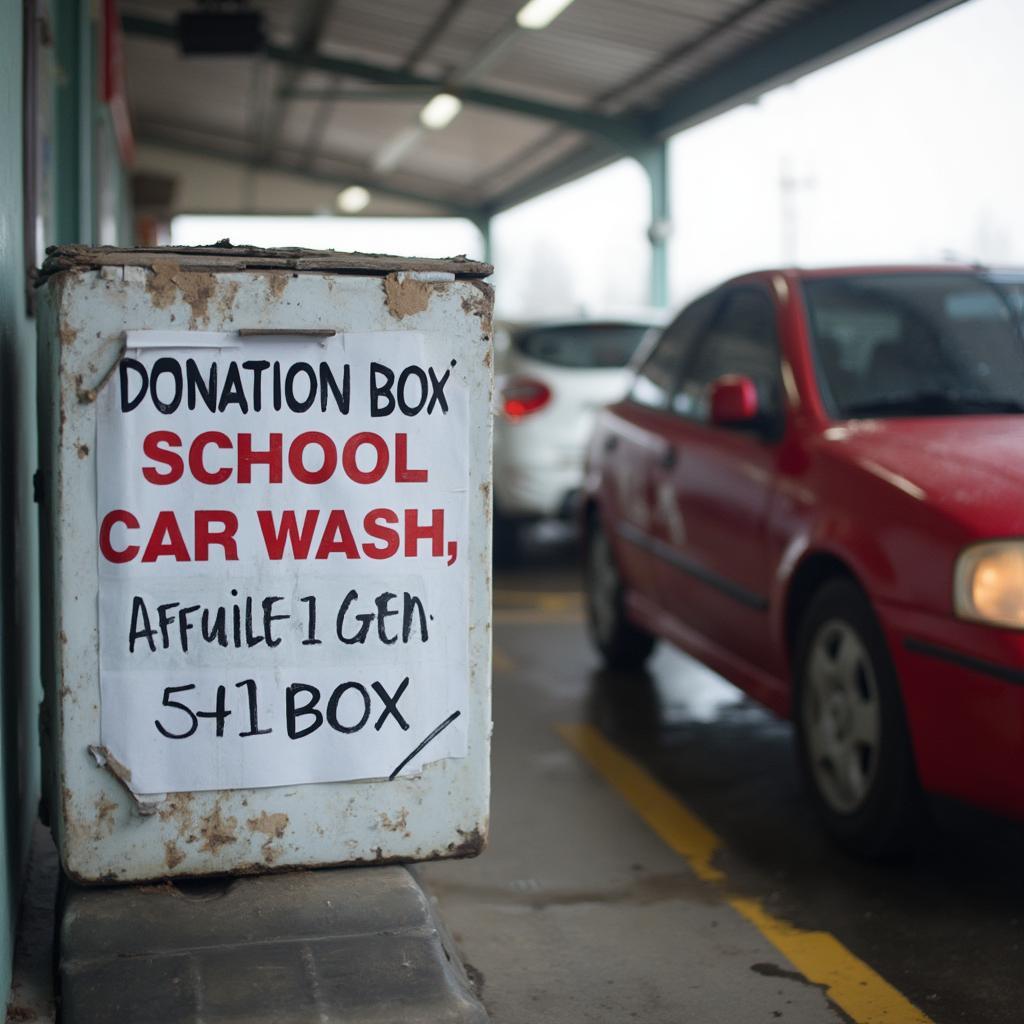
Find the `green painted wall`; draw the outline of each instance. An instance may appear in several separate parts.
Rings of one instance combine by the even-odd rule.
[[[0,630],[3,636],[0,663],[0,769],[0,991],[5,1001],[10,982],[11,952],[21,879],[31,820],[35,815],[39,781],[36,711],[41,693],[39,684],[37,523],[31,480],[36,461],[34,324],[26,317],[22,206],[22,3],[0,2],[0,135],[5,143],[0,149],[0,574]]]
[[[32,824],[37,814],[40,788],[39,705],[41,700],[40,663],[40,607],[39,530],[31,483],[37,460],[36,367],[35,322],[26,314],[23,236],[23,6],[20,0],[0,0],[0,157],[0,999],[5,1005],[10,987],[13,938]],[[116,211],[117,237],[103,240],[129,244],[131,229],[127,174],[120,163],[108,112],[98,100],[96,9],[89,0],[50,0],[48,6],[54,47],[43,56],[50,74],[54,109],[49,131],[54,208],[45,242],[98,242],[97,166],[106,169],[107,206]]]

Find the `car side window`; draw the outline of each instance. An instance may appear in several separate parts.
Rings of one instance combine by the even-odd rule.
[[[686,356],[713,308],[712,296],[705,296],[684,309],[665,330],[649,355],[639,369],[628,396],[631,401],[644,406],[659,409],[665,408]]]
[[[725,374],[744,375],[754,380],[762,410],[770,417],[778,412],[781,406],[779,345],[775,323],[775,308],[767,294],[755,287],[741,287],[726,293],[710,325],[694,346],[672,397],[671,408],[679,414],[705,422],[708,418],[710,384]]]

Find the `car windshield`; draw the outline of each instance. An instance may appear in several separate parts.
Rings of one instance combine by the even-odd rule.
[[[571,368],[613,368],[626,366],[640,343],[652,329],[649,324],[593,323],[552,326],[522,331],[513,336],[513,345],[522,355],[557,366]]]
[[[853,418],[1024,412],[1024,344],[1022,340],[1021,281],[988,279],[980,274],[946,272],[853,275],[806,280],[804,288],[818,380],[826,404],[836,418]]]

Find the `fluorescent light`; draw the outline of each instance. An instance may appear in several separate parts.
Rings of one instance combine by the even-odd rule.
[[[426,127],[432,130],[444,129],[458,114],[462,107],[462,101],[456,96],[449,93],[438,93],[422,109],[419,116],[421,123]]]
[[[517,23],[521,28],[535,30],[544,29],[549,25],[571,4],[573,0],[529,0],[518,12],[516,16]]]
[[[357,185],[351,185],[339,192],[336,198],[337,207],[341,212],[352,214],[358,213],[365,209],[369,203],[371,198],[370,192],[364,187]]]

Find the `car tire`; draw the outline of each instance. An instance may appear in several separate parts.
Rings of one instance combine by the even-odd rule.
[[[867,596],[851,579],[836,579],[823,586],[812,599],[800,623],[795,664],[793,716],[795,720],[799,768],[825,830],[848,852],[873,862],[899,860],[911,851],[925,824],[924,801],[916,773],[898,679],[881,629]]]
[[[655,638],[631,622],[626,616],[624,606],[624,587],[607,536],[598,521],[594,521],[586,536],[585,581],[587,619],[590,635],[608,667],[615,669],[635,669],[642,666],[654,648]]]
[[[493,560],[496,566],[506,568],[514,565],[519,559],[522,553],[522,524],[518,520],[504,514],[495,506],[493,513],[493,532],[492,536],[493,552]]]

